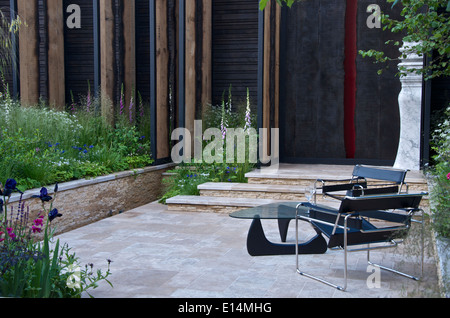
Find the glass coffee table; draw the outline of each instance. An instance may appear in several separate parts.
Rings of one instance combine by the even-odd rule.
[[[286,240],[288,228],[291,221],[296,219],[296,210],[299,202],[283,202],[281,203],[274,203],[238,211],[230,214],[230,217],[240,219],[252,219],[253,221],[250,227],[247,237],[247,247],[248,253],[253,256],[288,255],[296,255],[296,248],[295,244],[287,244]],[[298,250],[299,254],[324,254],[327,250],[327,242],[319,231],[316,230],[317,235],[307,242],[298,245]],[[277,220],[281,239],[281,243],[270,242],[264,233],[261,221],[262,219]],[[298,206],[298,214],[301,216],[308,216],[308,206]]]

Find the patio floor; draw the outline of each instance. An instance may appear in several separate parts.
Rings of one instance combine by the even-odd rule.
[[[166,206],[156,203],[152,203],[59,236],[61,243],[67,243],[80,259],[81,264],[93,263],[96,268],[107,269],[107,259],[112,259],[110,280],[114,288],[103,282],[91,294],[97,298],[325,298],[386,298],[409,297],[439,297],[436,288],[438,281],[434,257],[426,258],[425,276],[420,283],[388,272],[381,272],[380,285],[370,289],[367,283],[372,272],[368,270],[365,252],[357,252],[349,254],[349,276],[347,292],[342,292],[297,274],[295,268],[295,256],[250,257],[246,249],[246,235],[250,224],[249,220],[234,219],[225,214],[168,211]],[[343,253],[339,251],[329,251],[324,255],[301,255],[300,265],[311,273],[326,277],[339,283],[343,281]],[[372,258],[399,269],[411,270],[417,262],[417,258],[405,256],[402,251],[389,250],[372,252]],[[275,241],[279,238],[276,221],[262,220],[268,238]],[[301,223],[303,233],[301,239],[307,240],[312,234],[309,224]],[[289,230],[288,241],[294,241],[294,230]]]

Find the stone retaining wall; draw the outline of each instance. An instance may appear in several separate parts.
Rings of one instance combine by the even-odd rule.
[[[59,184],[59,190],[52,208],[56,208],[64,216],[56,219],[52,224],[56,230],[56,234],[64,233],[100,220],[158,200],[162,195],[163,188],[161,184],[163,173],[172,168],[172,163],[158,166],[117,173],[92,179],[85,179]],[[26,191],[23,196],[23,201],[30,212],[30,220],[34,220],[43,210],[41,201],[31,196],[39,194],[40,189]],[[20,197],[17,193],[11,197],[9,204],[9,215],[11,215],[11,208],[14,215],[17,210]],[[48,186],[49,195],[54,196],[53,190],[55,186]],[[50,205],[46,205],[47,211]]]

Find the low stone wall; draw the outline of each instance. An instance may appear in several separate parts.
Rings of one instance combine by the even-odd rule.
[[[85,179],[59,184],[59,189],[53,206],[64,216],[54,220],[51,226],[56,228],[56,234],[67,232],[103,219],[152,202],[158,200],[162,195],[163,188],[161,184],[164,172],[174,167],[172,163],[158,166],[117,173],[92,179]],[[40,193],[40,189],[36,189],[25,192],[22,198],[26,209],[30,210],[30,220],[34,220],[43,210],[41,200],[31,197]],[[9,214],[13,213],[13,218],[17,211],[20,198],[19,194],[14,194],[9,201]],[[49,195],[54,196],[53,190],[55,186],[48,186]],[[48,212],[49,205],[47,204],[46,208]]]

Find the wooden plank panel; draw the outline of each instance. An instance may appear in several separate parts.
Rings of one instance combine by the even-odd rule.
[[[115,83],[114,74],[114,19],[113,0],[100,0],[99,6],[100,10],[100,30],[101,64],[101,76],[102,116],[104,116],[109,123],[114,123],[114,87]]]
[[[195,114],[196,104],[196,1],[192,0],[190,1],[186,1],[186,5],[185,42],[185,126],[193,135],[194,129]]]
[[[136,86],[136,47],[135,16],[135,1],[123,1],[123,60],[124,58],[123,67],[123,82],[125,99],[129,104],[132,98],[136,101],[136,92],[135,94]],[[131,118],[135,118],[135,107],[132,110]]]
[[[202,35],[202,69],[201,71],[202,75],[202,94],[201,101],[202,107],[212,102],[212,1],[208,0],[202,0],[203,10],[202,14],[203,18]]]
[[[169,92],[168,79],[169,55],[167,29],[167,0],[160,0],[156,2],[156,75],[157,79],[156,84],[156,105],[157,109],[156,113],[157,119],[157,159],[163,159],[170,156],[169,142]]]
[[[39,66],[38,53],[37,26],[38,23],[37,18],[37,1],[18,1],[18,13],[27,26],[21,28],[19,34],[20,64],[20,82],[21,100],[23,105],[33,105],[38,103],[39,99]]]
[[[49,79],[48,83],[49,97],[49,103],[50,107],[61,110],[65,110],[65,75],[64,68],[65,64],[64,55],[64,26],[63,3],[59,0],[47,0],[48,20],[48,37],[49,41],[48,52],[48,75]]]

